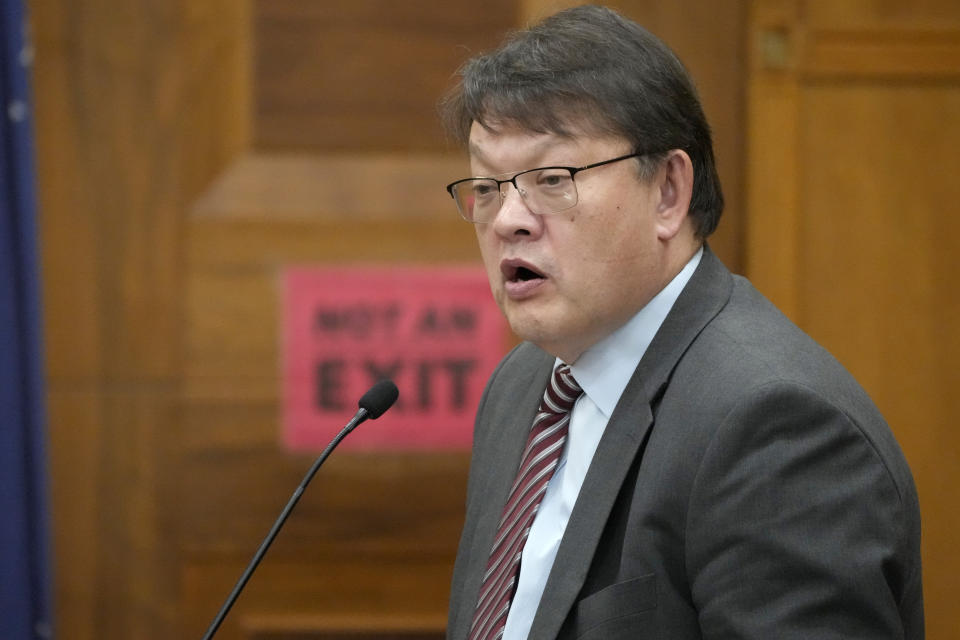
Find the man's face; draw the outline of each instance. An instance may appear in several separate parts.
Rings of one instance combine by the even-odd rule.
[[[571,209],[545,215],[533,214],[512,185],[503,185],[506,192],[502,207],[492,222],[475,225],[481,252],[494,296],[516,334],[570,363],[589,347],[625,323],[669,281],[657,214],[661,199],[658,180],[640,181],[636,160],[627,160],[583,171],[575,176],[579,202]],[[626,140],[583,135],[570,138],[549,134],[534,134],[516,128],[498,127],[494,132],[475,123],[469,136],[472,175],[508,177],[520,171],[545,166],[582,166],[633,152]]]

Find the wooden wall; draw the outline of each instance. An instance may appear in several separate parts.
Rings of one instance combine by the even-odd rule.
[[[960,294],[955,275],[960,233],[957,211],[960,200],[960,160],[955,150],[960,139],[960,5],[950,0],[911,3],[864,0],[847,3],[808,3],[791,0],[756,1],[750,20],[749,222],[747,270],[754,282],[811,335],[834,353],[868,390],[891,425],[914,472],[922,511],[925,598],[929,638],[956,637],[954,605],[960,562],[953,540],[960,525],[955,496],[960,480],[960,439],[957,435],[960,345],[955,330],[960,313]]]
[[[176,447],[182,423],[181,395],[183,326],[185,213],[194,197],[245,144],[247,90],[244,77],[246,9],[237,2],[74,2],[52,0],[30,4],[36,53],[34,81],[50,427],[50,454],[54,531],[56,624],[62,638],[178,638],[182,573],[178,532],[184,516],[177,493],[181,466]]]
[[[442,186],[465,172],[465,161],[439,134],[434,105],[462,59],[495,43],[504,30],[567,3],[533,0],[383,2],[374,0],[143,0],[37,0],[31,3],[36,51],[35,77],[56,564],[57,623],[62,637],[83,639],[199,637],[311,461],[308,456],[286,454],[279,445],[277,275],[284,264],[369,262],[446,264],[477,261],[472,230],[456,217]],[[300,504],[218,638],[331,638],[356,628],[371,637],[437,637],[445,623],[446,591],[460,524],[467,454],[341,454],[332,458]],[[696,77],[713,128],[728,207],[713,245],[735,271],[748,263],[746,197],[748,2],[621,0],[612,4],[643,22],[673,45]],[[402,199],[376,186],[399,180],[409,187]]]

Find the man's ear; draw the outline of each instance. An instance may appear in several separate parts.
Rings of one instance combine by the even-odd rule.
[[[693,189],[693,171],[692,162],[688,154],[682,150],[676,149],[670,151],[656,178],[656,184],[659,189],[659,197],[657,207],[657,230],[659,240],[670,240],[679,232],[687,218]]]

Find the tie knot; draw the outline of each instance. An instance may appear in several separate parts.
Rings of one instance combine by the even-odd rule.
[[[577,399],[582,394],[582,389],[571,373],[569,365],[561,364],[555,368],[550,382],[544,394],[544,407],[556,413],[568,413],[573,407]]]

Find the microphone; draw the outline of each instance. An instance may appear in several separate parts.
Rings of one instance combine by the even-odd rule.
[[[204,635],[202,640],[209,640],[213,637],[285,522],[313,477],[323,463],[333,450],[354,428],[367,419],[377,419],[395,403],[399,394],[397,386],[390,380],[385,379],[374,384],[360,399],[358,403],[359,409],[350,421],[333,439],[316,460],[299,485],[248,565]]]
[[[384,379],[373,385],[359,400],[358,405],[361,411],[367,411],[369,419],[377,419],[393,405],[398,398],[399,392],[395,384],[390,380]]]

